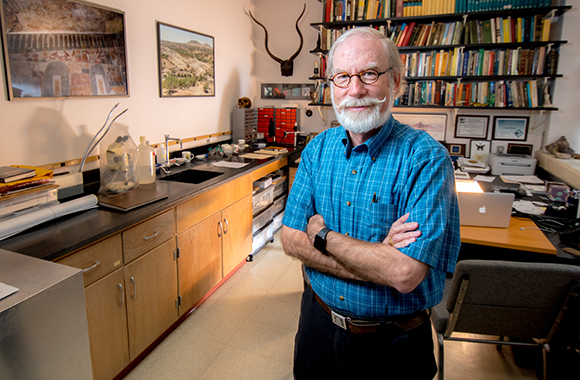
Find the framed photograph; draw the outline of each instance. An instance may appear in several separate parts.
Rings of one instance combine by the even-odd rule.
[[[426,131],[428,133],[436,140],[441,142],[445,140],[447,114],[427,114],[419,113],[421,114],[401,113],[393,113],[393,117],[400,122],[408,125],[415,129]]]
[[[450,156],[454,157],[465,157],[466,151],[466,145],[464,144],[447,144],[446,146],[450,154]]]
[[[533,145],[529,144],[508,144],[507,151],[508,154],[525,155],[531,156],[532,155]]]
[[[498,140],[515,140],[526,141],[527,139],[529,117],[509,116],[496,116],[494,119],[493,139]]]
[[[484,139],[488,138],[487,137],[489,121],[489,116],[460,115],[457,115],[456,120],[455,134],[454,137],[457,138]]]
[[[79,1],[57,0],[2,0],[1,7],[2,42],[6,75],[7,92],[9,100],[25,98],[53,98],[112,96],[128,96],[125,21],[123,12],[105,7]]]
[[[215,96],[215,62],[214,37],[167,24],[157,22],[157,35],[159,82],[159,97],[180,97]]]
[[[491,148],[491,141],[481,140],[472,140],[470,147],[470,158],[477,160],[484,163],[488,163],[488,160]]]
[[[311,94],[314,92],[315,86],[314,84],[267,84],[261,83],[261,99],[290,99],[311,100]]]

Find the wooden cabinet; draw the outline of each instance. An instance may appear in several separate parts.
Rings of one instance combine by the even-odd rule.
[[[175,239],[171,239],[125,266],[124,271],[125,293],[127,308],[127,322],[129,338],[129,345],[130,359],[133,360],[168,328],[177,320],[178,312],[176,303],[177,295],[177,274],[175,256]]]
[[[179,275],[179,292],[181,299],[180,315],[187,312],[225,276],[239,264],[251,253],[251,239],[252,205],[251,199],[252,179],[250,175],[245,175],[177,206],[176,211],[176,222],[178,234],[177,240],[179,251],[178,267]]]
[[[247,195],[246,197],[228,207],[222,211],[222,216],[223,234],[222,245],[223,275],[224,277],[238,266],[252,252],[252,195]]]
[[[108,380],[112,378],[130,363],[129,353],[126,316],[122,262],[122,253],[121,235],[117,234],[81,250],[59,261],[60,264],[72,266],[83,270],[85,289],[85,295],[93,375],[94,380]]]
[[[221,232],[221,212],[217,212],[178,236],[178,242],[180,253],[178,265],[179,271],[179,292],[181,299],[180,313],[182,314],[186,312],[190,309],[208,292],[222,279]]]
[[[123,269],[119,269],[104,278],[90,285],[85,288],[85,296],[89,333],[89,338],[93,375],[93,380],[110,380],[130,363],[128,341],[123,274]]]

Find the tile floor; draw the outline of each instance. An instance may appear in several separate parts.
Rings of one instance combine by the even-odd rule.
[[[256,255],[253,262],[248,262],[237,272],[172,333],[144,360],[130,373],[126,376],[124,380],[192,380],[227,379],[244,380],[292,379],[293,340],[297,327],[302,286],[301,263],[284,255],[277,233],[273,244],[269,244]],[[500,353],[491,345],[456,342],[446,342],[445,380],[484,379],[537,379],[535,372],[515,366],[510,347],[504,347]]]

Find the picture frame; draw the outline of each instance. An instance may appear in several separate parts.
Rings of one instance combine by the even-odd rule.
[[[446,146],[449,152],[450,156],[455,157],[465,157],[466,151],[466,144],[462,144],[448,143],[450,144],[446,144]]]
[[[157,40],[158,62],[159,94],[160,98],[215,96],[215,42],[212,36],[157,21]]]
[[[126,49],[125,18],[124,12],[103,6],[76,0],[3,0],[0,4],[0,23],[2,27],[1,34],[8,101],[26,98],[53,98],[129,96]]]
[[[514,144],[510,143],[507,147],[507,153],[510,154],[519,155],[523,155],[532,156],[533,146],[532,144]]]
[[[444,142],[445,138],[447,122],[447,114],[437,114],[419,113],[415,114],[409,113],[394,113],[393,111],[392,116],[400,122],[408,125],[415,129],[425,131],[431,135],[436,141]]]
[[[283,84],[273,84],[261,83],[261,99],[285,99],[308,100],[312,100],[311,95],[315,90],[315,84],[291,84],[287,83]]]
[[[497,116],[494,118],[493,139],[496,140],[506,140],[525,141],[527,140],[529,117],[519,116]]]
[[[455,132],[454,137],[457,138],[482,139],[486,139],[488,134],[489,116],[481,115],[457,115],[456,118]]]
[[[472,140],[470,146],[470,158],[477,160],[484,163],[488,163],[489,156],[491,149],[491,141],[487,140]]]

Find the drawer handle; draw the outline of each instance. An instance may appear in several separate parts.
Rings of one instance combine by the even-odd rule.
[[[133,299],[135,299],[136,295],[136,285],[134,277],[130,277],[130,280],[133,286],[133,293],[131,297]]]
[[[218,221],[218,237],[221,237],[222,236],[223,226],[221,222],[222,221]]]
[[[99,260],[95,260],[94,264],[91,266],[87,268],[83,269],[82,268],[82,272],[83,274],[91,270],[96,268],[96,267],[100,265],[100,261]]]
[[[228,233],[229,228],[229,224],[227,219],[224,218],[224,220],[226,228],[224,230],[224,235]]]
[[[119,305],[121,308],[124,304],[124,292],[123,285],[119,283],[118,282],[118,287],[120,291],[121,299]]]
[[[155,231],[155,233],[153,235],[145,237],[143,237],[144,240],[148,240],[158,235],[159,233],[159,231]]]

